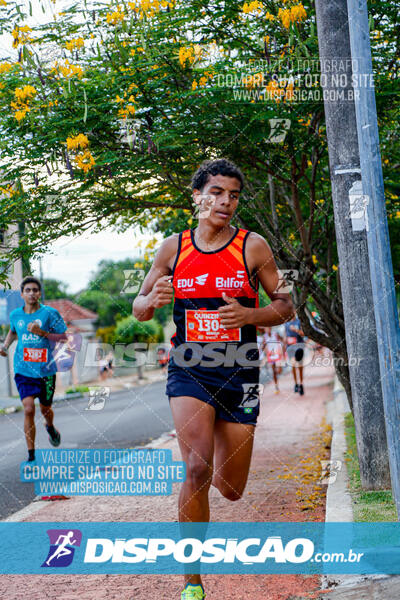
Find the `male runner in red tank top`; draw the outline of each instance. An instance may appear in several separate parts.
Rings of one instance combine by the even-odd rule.
[[[170,354],[167,389],[181,453],[187,468],[186,480],[182,486],[179,501],[179,521],[184,522],[209,522],[209,488],[212,483],[225,498],[233,501],[241,498],[247,481],[253,445],[254,432],[259,408],[258,388],[259,356],[255,326],[274,326],[290,320],[294,312],[290,295],[277,293],[279,276],[270,247],[260,235],[233,227],[231,223],[244,185],[243,175],[235,165],[225,159],[204,162],[192,178],[193,200],[200,205],[200,217],[197,229],[173,235],[165,240],[157,253],[153,264],[133,305],[133,313],[139,321],[151,320],[155,310],[171,302],[175,292],[174,317],[176,332],[172,339],[173,349]],[[200,575],[186,575],[181,600],[200,600],[205,597]],[[258,308],[258,286],[259,282],[271,299],[271,305]]]

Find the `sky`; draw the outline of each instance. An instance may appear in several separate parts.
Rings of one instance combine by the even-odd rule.
[[[24,20],[19,24],[31,26],[48,22],[51,18],[52,14],[62,10],[68,0],[56,0],[55,4],[50,0],[30,0],[32,7],[32,16],[28,16],[28,18]],[[15,59],[18,55],[17,50],[12,49],[12,43],[13,39],[11,34],[4,34],[0,36],[0,58],[7,58],[11,56]],[[18,4],[26,10],[29,5],[29,0],[19,0]]]
[[[138,245],[142,242],[143,248],[146,242],[154,237],[154,233],[142,234],[137,230],[133,228],[121,234],[116,233],[110,228],[100,233],[92,234],[86,233],[78,237],[62,237],[50,247],[48,252],[42,256],[42,272],[45,279],[50,278],[65,282],[68,286],[68,293],[75,293],[86,287],[91,273],[95,270],[100,260],[104,259],[116,261],[127,258],[136,259],[143,255],[143,249]],[[33,275],[39,276],[39,259],[31,260]]]

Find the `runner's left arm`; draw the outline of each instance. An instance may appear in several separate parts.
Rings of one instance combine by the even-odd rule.
[[[278,271],[271,249],[265,240],[257,234],[251,233],[247,241],[246,254],[247,263],[252,266],[252,270],[271,300],[270,306],[258,308],[248,308],[243,306],[235,299],[223,294],[223,298],[228,304],[219,309],[222,325],[228,329],[239,327],[248,324],[259,326],[272,326],[281,324],[293,318],[294,308],[290,295],[277,292],[281,280]]]

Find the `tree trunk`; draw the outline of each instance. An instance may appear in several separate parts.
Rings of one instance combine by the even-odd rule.
[[[349,404],[350,408],[353,414],[352,392],[351,389],[349,369],[347,362],[348,361],[344,361],[342,356],[338,354],[334,353],[333,354],[336,374],[339,380],[345,391]]]

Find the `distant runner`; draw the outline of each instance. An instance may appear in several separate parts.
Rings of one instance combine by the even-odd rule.
[[[304,396],[303,374],[304,366],[303,368],[304,350],[304,334],[302,330],[300,321],[297,317],[285,324],[286,338],[287,352],[288,360],[292,367],[292,371],[295,384],[294,388],[294,392]]]
[[[282,371],[283,349],[283,341],[280,335],[270,327],[267,327],[263,338],[264,340],[264,352],[266,356],[267,363],[271,365],[275,387],[275,394],[279,393],[278,376]]]
[[[40,303],[41,289],[40,281],[34,277],[30,276],[24,278],[21,284],[21,295],[26,305],[12,311],[10,315],[10,328],[4,343],[0,348],[0,356],[6,356],[9,347],[14,340],[19,339],[14,357],[14,372],[16,385],[24,408],[24,429],[28,452],[28,463],[35,460],[35,397],[39,399],[40,409],[43,416],[50,443],[54,446],[59,446],[61,438],[60,434],[53,424],[54,414],[51,407],[55,388],[57,365],[53,357],[53,351],[57,342],[67,340],[66,326],[59,312],[53,308]]]
[[[162,371],[162,374],[166,376],[167,374],[168,360],[168,356],[167,352],[165,348],[159,348],[157,351],[157,357],[158,363]]]
[[[167,389],[181,453],[187,467],[186,481],[182,485],[179,501],[179,518],[181,522],[208,522],[210,517],[208,494],[211,482],[225,498],[233,501],[241,498],[247,481],[252,451],[254,432],[259,410],[259,354],[255,327],[281,324],[293,316],[293,306],[289,295],[276,293],[279,276],[271,250],[266,241],[259,235],[231,225],[244,184],[243,175],[234,164],[224,159],[204,162],[192,178],[193,197],[200,210],[198,227],[167,238],[163,243],[133,305],[134,315],[141,321],[152,319],[155,309],[170,303],[175,292],[174,317],[177,332],[173,337],[169,363]],[[187,574],[184,587],[180,600],[202,600],[205,596],[200,574]],[[259,282],[271,298],[271,305],[261,308],[257,307]]]

